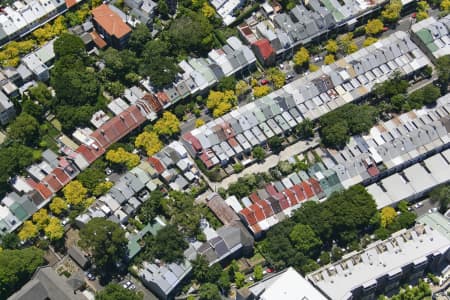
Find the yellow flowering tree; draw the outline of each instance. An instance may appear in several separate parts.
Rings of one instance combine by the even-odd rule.
[[[62,238],[64,235],[64,228],[61,223],[59,219],[55,217],[51,217],[49,221],[47,226],[44,229],[45,235],[52,241],[58,240]]]
[[[259,98],[264,96],[270,93],[270,87],[266,85],[261,85],[263,86],[257,86],[253,88],[253,93],[254,97]]]
[[[160,140],[158,135],[154,132],[153,131],[147,132],[149,131],[144,131],[136,137],[135,144],[136,147],[145,149],[146,152],[148,156],[152,156],[163,148],[163,144]]]
[[[217,91],[210,91],[207,100],[206,105],[208,109],[212,111],[214,118],[219,117],[223,115],[232,109],[237,103],[237,98],[233,90],[227,90],[223,92]]]
[[[68,203],[75,206],[82,205],[83,202],[86,198],[88,191],[82,184],[79,180],[75,180],[73,181],[72,181],[64,187],[63,192],[65,198]]]
[[[63,198],[59,197],[54,197],[52,201],[49,206],[50,209],[52,213],[56,215],[60,215],[62,212],[66,211],[68,207],[66,202],[65,202]]]
[[[32,218],[33,222],[37,225],[38,229],[41,230],[46,227],[49,221],[49,217],[48,213],[46,209],[41,209],[39,210],[33,214]]]
[[[176,134],[180,132],[180,122],[176,116],[172,113],[166,110],[163,114],[162,118],[161,118],[156,122],[154,126],[154,130],[160,135],[168,135],[170,136]]]
[[[25,221],[21,229],[18,234],[20,240],[23,241],[31,239],[37,236],[39,231],[37,226],[31,221],[27,220],[29,221]]]
[[[106,153],[106,160],[107,160],[115,164],[123,165],[127,167],[129,169],[131,169],[138,165],[140,161],[139,155],[128,152],[124,149],[120,147],[116,149],[110,150]]]

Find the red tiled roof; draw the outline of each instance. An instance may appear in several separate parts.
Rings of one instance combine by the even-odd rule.
[[[288,200],[289,199],[291,207],[292,206],[293,206],[299,203],[298,202],[298,201],[293,191],[289,189],[287,189],[284,191],[287,196]]]
[[[45,199],[49,199],[53,194],[44,184],[40,183],[36,183],[33,179],[29,178],[26,180],[29,185],[38,192],[39,192],[41,196]]]
[[[313,190],[316,195],[318,195],[322,193],[323,193],[323,189],[321,187],[319,182],[314,178],[310,178],[309,181],[311,183]]]
[[[63,186],[61,182],[59,182],[55,175],[52,173],[48,175],[42,180],[43,185],[44,184],[48,184],[47,185],[53,192],[57,192],[63,188]]]
[[[265,218],[264,212],[263,211],[261,207],[256,204],[252,204],[249,208],[250,209],[254,212],[256,219],[258,222],[264,220]]]
[[[158,92],[156,95],[157,98],[161,103],[163,105],[170,102],[170,98],[168,96],[165,92]]]
[[[142,99],[149,103],[149,104],[153,111],[158,112],[163,109],[161,104],[156,97],[156,96],[147,93],[147,95],[146,93]]]
[[[52,173],[53,174],[57,177],[58,181],[65,185],[71,181],[71,179],[63,170],[59,168],[55,168]]]
[[[274,214],[273,210],[271,206],[267,201],[263,200],[258,200],[260,201],[256,202],[263,210],[264,213],[266,218],[267,218],[273,215]]]
[[[266,190],[271,196],[276,197],[278,193],[273,185],[269,184],[267,184],[265,188]]]
[[[145,118],[142,114],[139,109],[136,105],[132,105],[124,111],[117,116],[114,117],[104,124],[94,132],[91,136],[94,139],[104,148],[106,148],[118,141],[126,135],[135,129],[145,121]]]
[[[70,8],[76,5],[77,3],[77,1],[75,0],[65,0],[65,1],[67,8]]]
[[[262,200],[261,199],[257,194],[258,193],[254,192],[249,195],[249,199],[254,203],[256,203]]]
[[[89,164],[90,164],[93,162],[104,153],[104,149],[102,148],[97,151],[86,146],[87,145],[82,144],[74,151],[82,155]]]
[[[301,184],[297,184],[292,187],[292,188],[298,200],[298,201],[302,202],[301,201],[305,200],[305,194],[303,188]]]
[[[92,14],[95,22],[101,26],[110,36],[114,36],[119,39],[123,37],[131,32],[131,28],[121,19],[121,17],[111,10],[106,4],[103,4],[92,10]]]
[[[307,182],[303,181],[302,182],[302,186],[306,196],[308,199],[314,196],[314,193],[311,187]]]
[[[107,45],[106,41],[95,31],[92,31],[90,34],[93,41],[98,48],[101,49],[105,48]]]
[[[279,199],[280,207],[281,205],[282,210],[284,210],[290,207],[290,204],[287,198],[283,195],[283,197]]]
[[[239,146],[239,145],[235,138],[233,137],[232,137],[228,139],[228,143],[229,143],[231,147],[235,148],[235,147]]]
[[[210,169],[212,166],[213,168],[213,163],[209,158],[207,153],[205,152],[203,152],[203,153],[199,155],[200,160],[204,163],[207,168]]]
[[[153,157],[149,157],[148,160],[148,161],[153,168],[160,174],[162,174],[165,170],[165,168],[163,164],[157,158]]]
[[[201,145],[201,144],[198,139],[189,132],[185,134],[184,134],[182,138],[192,146],[196,152],[201,152],[203,149]]]
[[[244,208],[244,209],[240,211],[240,214],[244,217],[246,221],[249,226],[253,225],[258,222],[257,221],[254,212],[252,211],[248,208]]]
[[[264,60],[268,58],[275,53],[275,52],[270,43],[267,39],[262,39],[253,43],[259,50],[260,53]]]

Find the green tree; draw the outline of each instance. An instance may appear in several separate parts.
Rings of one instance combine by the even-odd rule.
[[[339,149],[343,148],[349,139],[349,130],[346,122],[341,122],[325,127],[320,130],[322,142],[326,147],[330,147],[332,148]]]
[[[124,230],[117,224],[111,221],[101,218],[92,218],[80,231],[80,237],[79,246],[90,253],[93,261],[96,265],[101,274],[112,274],[109,272],[116,270],[117,266],[116,264],[121,262],[125,256],[127,249],[127,241]]]
[[[171,221],[182,231],[185,236],[189,237],[193,237],[198,234],[200,229],[199,225],[199,221],[202,214],[200,210],[202,208],[198,205],[194,205],[194,199],[192,195],[184,193],[177,191],[171,191],[168,197],[165,198],[163,202],[163,210],[166,216],[171,216]]]
[[[159,39],[154,39],[146,43],[142,53],[142,62],[140,66],[140,72],[142,75],[149,76],[152,84],[157,88],[162,88],[168,85],[174,81],[179,69],[175,59],[170,55],[169,48],[169,43],[163,41]]]
[[[403,213],[408,212],[408,202],[404,200],[401,200],[397,205],[397,209],[398,207],[399,211]]]
[[[31,149],[23,145],[17,144],[12,144],[11,146],[5,147],[0,148],[0,168],[2,171],[0,174],[0,182],[6,183],[6,182],[10,177],[15,175],[21,171],[25,167],[29,166],[33,161],[33,153]]]
[[[219,81],[217,85],[217,90],[223,92],[230,90],[234,90],[237,83],[237,81],[235,77],[233,76],[227,76],[229,77],[224,77],[221,79]]]
[[[159,0],[158,3],[157,10],[162,19],[168,19],[169,15],[169,8],[166,1],[164,0]]]
[[[18,236],[18,235],[13,232],[11,233],[7,233],[2,236],[1,237],[1,242],[0,244],[2,249],[9,249],[11,250],[19,248],[20,240]]]
[[[450,186],[448,185],[445,185],[434,188],[429,195],[432,202],[435,203],[439,203],[440,209],[439,209],[441,213],[445,213],[447,209],[450,202]]]
[[[146,24],[140,23],[133,30],[128,41],[128,47],[133,51],[139,56],[142,52],[146,43],[152,39],[151,33]]]
[[[217,46],[213,41],[213,26],[206,17],[199,12],[189,11],[191,10],[185,10],[181,16],[172,21],[169,28],[163,35],[164,40],[169,41],[174,51],[178,53],[188,53],[193,52],[200,55],[202,54],[206,54],[212,47]]]
[[[274,136],[270,138],[269,137],[268,144],[271,150],[275,153],[279,153],[282,149],[282,147],[283,139],[277,136]]]
[[[14,141],[28,146],[32,146],[36,145],[39,140],[39,124],[37,120],[32,116],[26,113],[21,113],[8,127],[8,136]]]
[[[295,127],[295,131],[298,137],[302,139],[307,139],[311,138],[314,134],[313,128],[314,130],[314,125],[312,121],[311,120],[307,118],[308,119],[305,119]]]
[[[450,55],[445,55],[447,56],[439,57],[436,63],[436,65],[435,63],[438,76],[439,83],[441,84],[441,93],[443,94],[447,93],[448,89],[448,86],[450,82]]]
[[[253,157],[258,161],[263,161],[265,157],[266,153],[264,149],[260,146],[257,146],[253,148],[252,153]]]
[[[150,195],[149,199],[144,202],[140,208],[138,216],[140,221],[145,224],[151,223],[158,214],[161,213],[161,204],[164,198],[164,194],[160,191],[159,190],[155,190],[150,193]]]
[[[244,286],[245,284],[245,275],[243,273],[239,272],[235,272],[235,282],[237,287],[240,288]]]
[[[22,287],[31,277],[38,267],[44,264],[44,252],[41,250],[34,247],[30,247],[20,250],[11,250],[7,249],[0,252],[0,299],[6,299],[15,291]]]
[[[229,292],[231,285],[230,281],[230,277],[229,272],[223,271],[222,272],[217,282],[217,283],[219,287],[225,295]]]
[[[125,288],[118,284],[114,283],[110,283],[102,290],[96,293],[95,298],[97,300],[141,300],[143,299],[143,295],[134,291]]]
[[[62,33],[59,37],[55,42],[53,46],[56,57],[61,57],[69,55],[77,57],[75,56],[85,55],[85,48],[84,43],[81,38],[75,35],[68,33]]]
[[[259,281],[263,279],[263,269],[261,265],[256,265],[254,268],[253,272],[253,276],[255,281]]]
[[[199,299],[202,300],[220,300],[221,298],[219,290],[216,284],[210,283],[205,283],[200,286],[199,293]]]
[[[187,249],[188,245],[184,238],[183,234],[179,231],[175,225],[167,225],[157,232],[156,236],[150,235],[146,238],[146,247],[144,251],[144,257],[148,258],[159,259],[167,263],[178,262],[182,262],[184,259],[184,250]]]
[[[298,224],[293,227],[289,237],[293,244],[296,249],[300,251],[306,255],[310,255],[318,251],[322,245],[322,241],[318,238],[313,230],[309,225]]]
[[[194,277],[198,282],[202,283],[209,282],[214,283],[218,281],[221,275],[223,270],[219,263],[214,264],[210,267],[208,261],[203,255],[198,255],[195,260],[191,261],[193,268],[193,273]]]
[[[331,64],[335,62],[335,58],[333,54],[329,54],[327,55],[326,55],[324,59],[324,63],[327,65]]]

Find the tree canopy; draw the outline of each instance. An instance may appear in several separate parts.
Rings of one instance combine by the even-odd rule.
[[[161,204],[164,198],[164,194],[160,191],[159,190],[155,190],[150,193],[150,197],[144,202],[140,208],[138,215],[140,221],[145,224],[151,223],[158,214],[161,213],[162,209]]]
[[[177,73],[178,73],[179,69],[175,59],[170,54],[170,43],[159,39],[155,39],[147,42],[142,51],[142,62],[140,66],[140,73],[150,77],[151,84],[158,88],[162,88],[173,82]]]
[[[376,35],[382,31],[384,27],[384,25],[382,21],[378,19],[371,19],[373,20],[369,20],[365,27],[365,30],[366,34],[371,35]]]
[[[207,99],[206,105],[208,109],[212,111],[213,117],[216,118],[221,116],[230,111],[233,107],[237,105],[237,98],[233,90],[227,90],[222,92],[218,91],[213,91],[211,90]]]
[[[155,124],[153,128],[160,135],[164,135],[171,136],[179,133],[180,131],[180,122],[176,116],[172,113],[168,111],[165,111],[162,116]]]
[[[184,238],[183,234],[179,231],[175,225],[168,224],[157,232],[156,236],[148,235],[145,239],[145,248],[143,252],[143,257],[148,260],[149,259],[159,259],[167,263],[178,262],[182,262],[184,259],[184,250],[188,248],[188,244]]]
[[[61,57],[69,55],[77,56],[85,54],[85,48],[83,40],[79,37],[73,34],[65,32],[61,34],[55,42],[53,46],[56,57]]]
[[[44,252],[41,250],[34,247],[30,247],[20,250],[12,250],[6,249],[0,252],[0,299],[6,299],[15,291],[24,285],[31,277],[38,267],[44,264]]]
[[[141,300],[143,299],[143,295],[125,288],[118,284],[114,283],[110,283],[102,290],[96,293],[95,298],[97,300]]]
[[[333,111],[328,113],[320,118],[320,134],[324,145],[333,148],[342,148],[347,142],[350,136],[367,132],[375,123],[378,116],[378,112],[376,108],[368,105],[363,105],[347,104]]]
[[[0,174],[0,182],[5,183],[10,177],[15,175],[19,173],[23,168],[29,166],[33,161],[33,153],[32,149],[20,144],[12,144],[12,145],[5,147],[0,148],[0,167],[2,171]]]
[[[23,112],[13,121],[11,123],[8,127],[8,137],[16,142],[29,146],[34,146],[38,143],[40,134],[39,133],[39,124],[37,120],[32,116],[28,114]]]
[[[306,48],[302,47],[296,52],[293,58],[293,61],[296,66],[304,66],[308,64],[309,62],[310,57],[309,52]]]
[[[338,43],[334,40],[328,40],[325,46],[326,51],[331,54],[335,54],[339,49]]]
[[[135,146],[141,148],[145,149],[147,156],[151,156],[158,152],[163,148],[163,144],[160,140],[158,135],[155,132],[151,131],[144,131],[136,137],[135,144]]]
[[[106,159],[117,166],[117,165],[121,167],[125,166],[127,169],[131,169],[138,165],[140,161],[139,155],[128,152],[124,149],[124,148],[120,147],[118,148],[109,150],[106,154]]]
[[[111,221],[101,218],[92,218],[80,231],[80,239],[79,244],[82,248],[91,253],[93,261],[101,273],[107,273],[116,270],[116,264],[121,262],[126,253],[128,240],[126,239],[124,230],[117,224]]]
[[[295,211],[292,217],[274,226],[268,230],[266,239],[261,242],[261,250],[271,265],[278,269],[290,266],[296,267],[303,273],[309,272],[318,267],[315,260],[319,257],[321,250],[330,249],[330,241],[335,240],[339,245],[344,246],[359,239],[359,237],[377,213],[376,204],[372,197],[363,186],[357,185],[343,191],[334,193],[325,202],[319,203],[310,201],[305,203],[302,207]],[[280,247],[284,251],[279,251]]]

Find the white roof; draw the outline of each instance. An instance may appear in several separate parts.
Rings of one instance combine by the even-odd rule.
[[[276,299],[291,300],[305,299],[324,300],[326,299],[315,287],[291,267],[290,266],[287,270],[268,279],[269,280],[264,280],[254,286],[249,288],[252,293],[262,292],[259,297],[262,300],[272,300]]]

